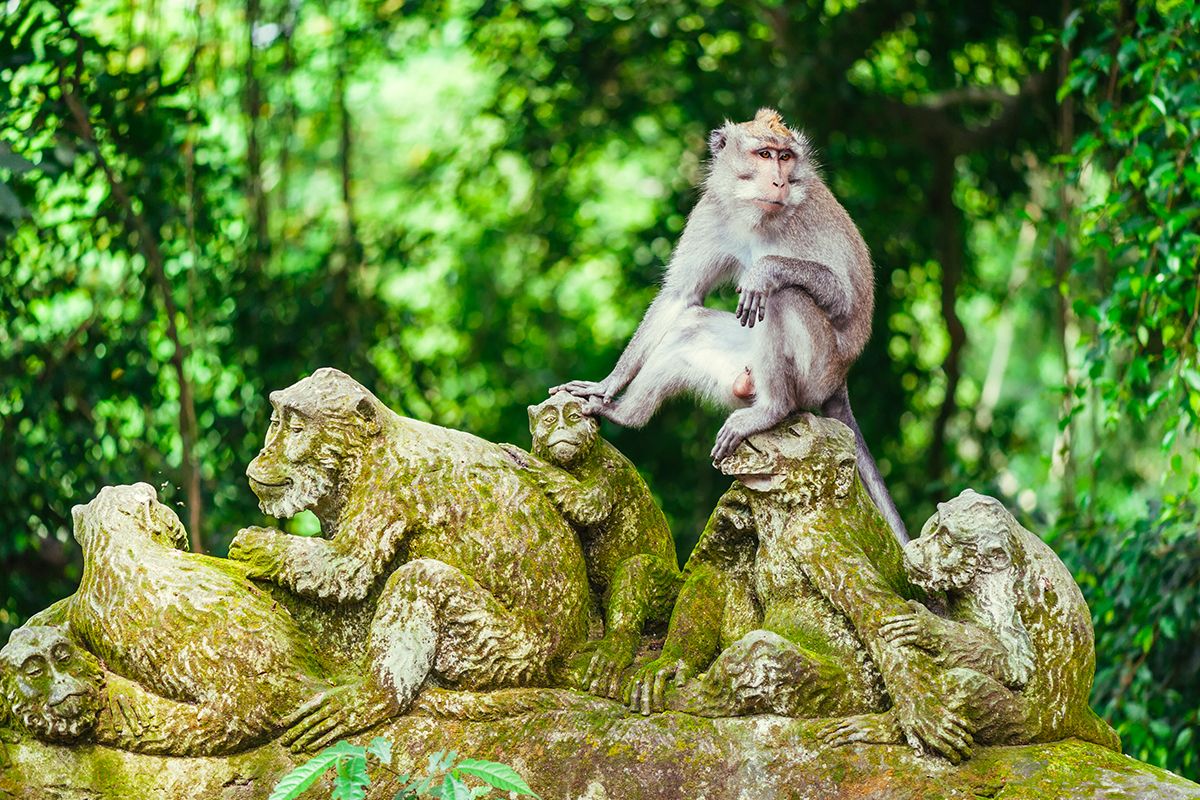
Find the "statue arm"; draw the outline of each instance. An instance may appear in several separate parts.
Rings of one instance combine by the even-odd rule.
[[[938,668],[931,657],[914,648],[900,646],[888,640],[881,632],[887,618],[911,612],[907,602],[884,578],[860,549],[829,537],[804,565],[804,569],[818,588],[835,607],[850,619],[873,662],[879,670],[894,705],[892,713],[909,743],[920,749],[930,749],[956,763],[969,756],[973,742],[970,723],[946,707],[936,689]]]
[[[569,523],[578,527],[588,527],[598,525],[611,516],[614,504],[613,494],[607,482],[595,477],[583,482],[566,471],[549,464],[542,464],[537,471],[538,480],[546,495]]]
[[[231,754],[260,741],[263,732],[247,730],[242,726],[230,722],[226,715],[217,713],[207,706],[168,699],[148,691],[136,683],[112,673],[105,672],[106,703],[101,709],[95,732],[98,743],[124,750],[151,755],[198,757]]]
[[[247,562],[249,576],[271,581],[301,595],[340,602],[355,602],[364,599],[397,551],[408,530],[405,519],[378,520],[369,511],[355,516],[354,526],[344,528],[331,540],[291,535],[270,528],[246,528],[239,532],[230,548],[229,557]],[[378,529],[372,526],[371,522],[378,522]]]

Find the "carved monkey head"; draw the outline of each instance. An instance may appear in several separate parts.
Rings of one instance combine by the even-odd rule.
[[[529,421],[533,453],[543,459],[565,468],[584,460],[593,449],[598,438],[599,424],[597,420],[583,412],[585,402],[565,391],[559,391],[540,404],[528,407]]]
[[[783,423],[770,430],[747,437],[732,454],[716,465],[724,474],[734,476],[749,489],[758,492],[779,492],[804,505],[817,501],[840,502],[847,499],[853,489],[856,471],[855,443],[851,430],[840,422],[805,412],[797,418]]]
[[[787,128],[777,110],[765,108],[759,110],[753,121],[742,123],[725,122],[724,126],[712,132],[709,139],[711,159],[705,193],[713,193],[725,203],[732,213],[752,223],[783,217],[806,198],[808,184],[817,177],[810,143],[803,133]]]
[[[69,639],[60,627],[34,626],[15,630],[0,653],[0,694],[14,722],[39,739],[55,742],[74,742],[93,730],[104,701],[104,681],[102,672],[95,657]]]
[[[386,409],[367,389],[344,373],[331,368],[323,368],[288,388],[270,394],[273,411],[264,447],[248,466],[246,473],[263,512],[278,518],[287,518],[305,510],[320,511],[334,501],[342,486],[345,468],[371,438],[379,434]]]
[[[999,501],[968,489],[952,500],[938,505],[938,510],[924,525],[920,537],[911,541],[905,548],[905,566],[913,583],[932,591],[957,591],[968,587],[978,576],[1008,570],[1013,565],[1015,520]]]
[[[104,487],[92,501],[85,505],[75,505],[72,510],[75,539],[86,549],[100,541],[97,537],[119,537],[125,540],[148,540],[172,549],[189,550],[189,540],[186,530],[174,511],[157,500],[156,490],[146,482],[131,485]]]

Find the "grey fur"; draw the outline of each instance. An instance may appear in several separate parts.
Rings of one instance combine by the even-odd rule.
[[[611,374],[600,382],[574,381],[552,388],[590,399],[586,411],[625,426],[641,427],[666,398],[688,391],[733,410],[718,434],[712,455],[716,461],[728,456],[747,435],[768,429],[798,409],[817,409],[844,422],[855,432],[858,467],[870,495],[903,545],[908,535],[853,417],[845,388],[847,371],[869,338],[873,311],[874,277],[868,249],[853,221],[819,177],[807,138],[785,127],[776,111],[761,109],[751,123],[726,123],[709,137],[712,158],[703,196],[692,212],[667,269],[662,287]],[[735,314],[704,308],[704,299],[715,286],[736,279],[741,300]],[[749,366],[757,392],[749,403],[733,394],[734,381]]]

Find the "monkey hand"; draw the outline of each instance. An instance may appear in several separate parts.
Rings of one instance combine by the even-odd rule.
[[[915,646],[937,655],[944,654],[947,638],[950,633],[950,623],[935,615],[919,602],[912,600],[907,603],[913,612],[886,617],[880,629],[880,634],[884,639],[897,646]]]
[[[601,381],[597,382],[577,380],[549,388],[549,394],[555,394],[560,391],[565,391],[572,395],[582,398],[600,398],[599,403],[609,404],[613,398],[629,381],[617,381],[611,375]]]
[[[230,545],[228,557],[233,560],[245,562],[248,577],[273,579],[277,574],[286,556],[286,534],[275,529],[252,526],[240,530]]]
[[[761,287],[748,285],[749,281],[749,275],[736,290],[740,296],[735,315],[743,327],[749,326],[753,328],[757,321],[762,321],[765,317],[766,302],[771,293],[765,286]]]
[[[684,683],[690,676],[690,670],[684,660],[666,656],[649,663],[637,670],[626,685],[622,697],[624,703],[632,711],[646,715],[664,711],[667,683],[670,679],[676,686]]]

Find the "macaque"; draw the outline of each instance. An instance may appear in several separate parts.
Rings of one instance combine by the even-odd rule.
[[[747,435],[768,429],[799,409],[815,409],[846,424],[855,434],[858,468],[872,501],[881,510],[900,544],[908,543],[907,533],[851,411],[846,384],[846,373],[869,339],[873,309],[874,277],[868,249],[853,221],[820,179],[807,137],[786,127],[777,111],[763,108],[750,123],[727,123],[710,135],[711,164],[703,195],[691,214],[666,271],[664,283],[612,373],[599,382],[576,380],[551,388],[590,400],[585,411],[624,426],[642,427],[666,398],[689,391],[733,411],[718,433],[711,457],[718,462],[732,453]],[[741,298],[734,313],[705,308],[704,299],[716,285],[734,279]]]

